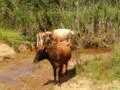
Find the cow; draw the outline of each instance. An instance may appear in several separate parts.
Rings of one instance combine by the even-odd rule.
[[[65,41],[63,42],[58,42],[55,44],[48,47],[44,45],[43,47],[39,46],[37,47],[36,54],[34,59],[34,63],[36,63],[43,60],[47,59],[51,64],[53,68],[54,74],[54,81],[57,82],[56,77],[57,77],[56,72],[57,74],[56,70],[59,69],[58,72],[58,81],[60,85],[62,76],[63,71],[63,67],[65,64],[66,68],[65,74],[67,74],[67,68],[69,59],[70,61],[71,55],[71,49],[69,45],[67,43],[69,42]]]
[[[73,35],[74,35],[74,32],[69,29],[56,29],[51,32],[47,31],[48,32],[41,32],[43,33],[39,32],[37,35],[37,46],[42,45],[43,45],[44,42],[46,37],[48,37],[48,39],[51,38],[53,44],[58,43],[56,42],[61,42],[65,40],[68,41],[69,44],[71,44],[71,40]]]

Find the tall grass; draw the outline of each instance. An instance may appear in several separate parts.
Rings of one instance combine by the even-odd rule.
[[[94,42],[98,44],[98,46],[104,46],[103,43],[108,45],[110,44],[109,40],[105,38],[99,39],[101,40],[95,39],[101,37],[101,34],[105,33],[104,36],[105,37],[107,32],[119,32],[120,26],[120,9],[119,3],[120,5],[120,0],[61,0],[53,0],[53,3],[52,0],[29,0],[31,1],[25,0],[0,0],[0,27],[4,26],[6,27],[10,27],[19,29],[27,38],[28,40],[32,41],[36,40],[34,38],[36,33],[39,31],[45,31],[52,30],[56,28],[60,28],[62,22],[63,27],[67,28],[71,28],[77,32],[79,32],[80,33],[81,37],[78,37],[77,41],[78,43],[83,43],[82,46],[89,46],[94,44]],[[83,40],[80,39],[83,36],[87,36],[88,38]],[[93,37],[91,36],[95,36],[94,37],[89,40],[89,38],[89,37]],[[94,35],[89,36],[89,35],[87,35],[92,33]],[[76,3],[76,2],[78,2],[77,6]],[[78,42],[78,41],[80,40],[80,42]],[[108,42],[103,42],[106,41]]]
[[[115,35],[115,34],[120,32],[120,10],[118,4],[119,2],[120,4],[119,0],[118,3],[114,3],[114,6],[113,4],[112,6],[113,2],[108,0],[104,1],[102,0],[94,2],[94,0],[90,1],[88,0],[84,0],[86,1],[81,1],[79,5],[82,5],[80,6],[76,6],[78,10],[76,10],[76,14],[78,14],[78,16],[76,16],[77,22],[77,23],[79,26],[76,31],[80,33],[79,41],[77,38],[77,42],[81,43],[83,45],[81,46],[88,47],[106,47],[110,45],[115,42],[115,38],[118,38],[119,36],[120,35]],[[116,2],[118,1],[114,1]]]
[[[0,28],[0,42],[2,42],[7,43],[13,47],[16,47],[17,46],[24,41],[24,39],[20,32],[16,31],[18,30],[12,29]]]

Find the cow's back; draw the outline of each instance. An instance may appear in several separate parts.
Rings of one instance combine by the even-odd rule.
[[[68,46],[64,44],[66,43],[62,44],[64,43],[60,44],[59,43],[57,44],[56,45],[51,47],[51,48],[48,49],[48,56],[50,61],[55,64],[65,63],[69,61],[71,57],[71,48]]]
[[[53,38],[59,41],[62,41],[68,38],[68,36],[70,33],[70,29],[57,29],[53,31]]]

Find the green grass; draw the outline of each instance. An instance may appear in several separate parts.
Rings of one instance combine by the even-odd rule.
[[[115,73],[113,69],[112,70],[113,65],[112,67],[112,61],[103,61],[99,59],[95,58],[97,59],[92,60],[94,61],[89,61],[87,66],[85,66],[86,71],[90,73],[91,73],[91,78],[96,82],[102,82],[111,81],[113,78],[114,73]]]
[[[0,42],[6,43],[13,47],[16,47],[18,45],[24,40],[22,35],[21,34],[21,33],[14,29],[12,29],[0,28]]]
[[[120,90],[120,86],[118,87],[112,87],[112,89],[110,90]]]
[[[114,58],[114,70],[116,71],[115,76],[116,79],[120,80],[120,44],[115,44],[117,45],[114,45],[113,58],[114,56],[113,60]]]
[[[80,70],[82,69],[77,67],[77,69],[78,75],[83,76],[87,76],[87,77],[92,79],[94,82],[98,84],[99,83],[103,83],[110,82],[116,80],[120,80],[120,44],[116,44],[118,45],[114,45],[112,54],[113,56],[114,57],[109,57],[104,60],[101,58],[95,58],[92,60],[86,61],[88,62],[80,66],[84,69],[82,71]]]

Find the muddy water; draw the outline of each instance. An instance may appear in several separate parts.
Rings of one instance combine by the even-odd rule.
[[[15,79],[19,78],[18,77],[30,74],[32,74],[34,70],[33,71],[34,68],[32,63],[30,62],[23,62],[25,63],[21,63],[21,64],[14,67],[11,67],[10,69],[0,72],[0,81],[11,84],[15,84],[20,82],[19,81]]]
[[[35,53],[31,53],[31,54],[18,55],[15,59],[15,60],[12,60],[12,64],[11,62],[8,62],[5,64],[0,63],[0,84],[3,83],[4,83],[5,89],[7,88],[5,87],[9,87],[11,88],[6,90],[17,90],[15,89],[17,88],[21,89],[21,87],[24,87],[28,89],[26,90],[29,90],[34,87],[36,89],[34,90],[38,90],[38,88],[40,88],[44,90],[49,90],[48,87],[50,88],[52,86],[46,86],[42,85],[45,84],[45,83],[50,81],[48,80],[53,80],[53,76],[52,75],[53,73],[52,68],[49,62],[47,61],[43,61],[37,64],[38,65],[33,64],[33,60]],[[87,49],[85,48],[81,48],[83,49],[78,49],[75,51],[73,51],[73,53],[77,53],[79,56],[79,53],[86,54],[90,53],[92,54],[97,53],[97,54],[101,53],[105,54],[103,53],[111,52],[111,49],[107,48],[100,48],[96,49],[90,48],[91,49],[87,48]],[[18,58],[20,59],[16,60],[17,58]],[[4,68],[1,68],[2,67]]]
[[[76,48],[75,53],[76,51],[83,54],[88,54],[86,53],[92,54],[97,53],[95,54],[103,53],[107,53],[108,51],[108,53],[112,51],[112,49],[108,48],[80,48],[82,49],[77,49]]]
[[[15,57],[14,59],[10,60],[5,60],[1,62],[0,63],[0,90],[39,90],[40,87],[41,89],[42,90],[48,90],[53,86],[51,86],[52,84],[47,85],[43,85],[50,80],[53,80],[52,73],[52,68],[50,64],[47,60],[41,62],[37,64],[35,64],[34,65],[33,60],[35,53],[35,52],[32,53],[20,54]]]
[[[90,60],[92,60],[98,58],[102,60],[108,59],[109,56],[113,56],[111,55],[112,53],[111,54],[112,50],[113,49],[107,48],[79,48],[81,49],[76,49],[74,52],[73,50],[72,61],[76,62],[80,64],[81,63],[82,64],[86,63]]]

